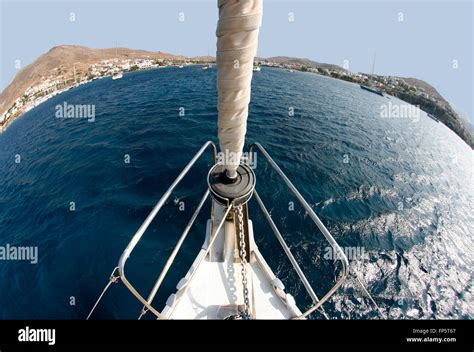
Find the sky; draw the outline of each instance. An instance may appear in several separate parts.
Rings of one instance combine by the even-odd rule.
[[[371,72],[373,57],[376,52],[375,73],[379,74],[419,78],[433,85],[453,106],[457,111],[473,120],[474,105],[473,100],[473,1],[425,0],[405,1],[375,0],[336,0],[326,1],[264,0],[263,22],[260,34],[258,57],[283,56],[305,57],[316,61],[347,66],[353,72]],[[170,1],[152,0],[81,0],[53,0],[47,1],[1,0],[0,90],[4,89],[13,79],[18,70],[18,62],[23,68],[54,46],[64,44],[82,45],[95,48],[122,47],[166,52],[191,56],[215,54],[215,32],[218,14],[217,0]],[[184,15],[184,21],[180,21],[180,13]],[[76,21],[70,21],[72,12]]]

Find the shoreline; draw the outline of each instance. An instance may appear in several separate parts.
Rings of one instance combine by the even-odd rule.
[[[105,75],[90,80],[86,80],[79,82],[73,84],[64,88],[56,90],[34,101],[23,109],[13,116],[3,121],[0,126],[0,134],[4,133],[10,125],[22,117],[28,112],[54,97],[72,89],[91,83],[95,81],[110,78],[112,79],[113,75]],[[156,70],[168,68],[176,68],[179,66],[173,65],[169,65],[165,66],[162,66],[125,71],[124,74],[135,72],[143,72],[152,70]],[[185,65],[190,66],[201,65],[196,63]]]
[[[114,74],[120,72],[124,74],[134,72],[141,72],[149,70],[155,70],[167,68],[182,68],[183,66],[190,66],[201,65],[208,63],[216,64],[212,61],[208,62],[193,62],[185,60],[183,65],[183,62],[167,62],[164,66],[157,63],[153,65],[128,67],[127,69],[122,68],[119,70],[115,65],[113,69],[102,71],[94,77],[76,82],[60,89],[55,89],[51,92],[36,98],[28,104],[22,105],[20,109],[12,116],[6,117],[0,123],[0,134],[6,131],[9,126],[29,111],[40,105],[44,102],[64,92],[82,85],[90,83],[96,80],[107,78],[113,78]],[[354,84],[367,84],[367,80],[371,83],[378,82],[381,86],[380,77],[378,76],[368,78],[362,74],[351,75],[326,69],[322,70],[308,68],[303,66],[299,67],[289,66],[285,64],[277,64],[265,61],[261,61],[257,64],[262,67],[272,68],[286,70],[291,73],[295,71],[303,73],[316,74],[320,76],[339,80]],[[459,118],[449,109],[443,108],[438,108],[435,118],[458,136],[472,149],[474,149],[474,139],[463,125]],[[432,106],[438,107],[438,104],[423,96],[410,94],[392,89],[389,87],[383,86],[385,95],[393,96],[409,104],[417,107],[428,115]],[[93,67],[109,60],[106,60],[89,66]],[[5,116],[13,107],[4,114]],[[21,99],[18,97],[16,103]],[[68,81],[64,81],[65,86]]]

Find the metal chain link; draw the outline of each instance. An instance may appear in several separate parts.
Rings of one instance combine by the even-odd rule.
[[[249,316],[250,309],[249,305],[249,294],[247,276],[246,266],[247,262],[246,257],[247,255],[245,247],[245,239],[243,225],[243,216],[242,205],[236,206],[236,211],[238,219],[239,242],[240,250],[240,256],[242,267],[241,272],[242,278],[243,294],[245,310],[245,315]]]

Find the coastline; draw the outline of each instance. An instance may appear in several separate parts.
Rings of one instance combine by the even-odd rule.
[[[439,96],[435,97],[428,94],[421,87],[418,91],[403,78],[372,75],[359,73],[355,74],[335,66],[329,68],[320,66],[322,64],[315,63],[311,67],[306,64],[296,63],[290,60],[286,62],[270,61],[273,59],[257,59],[256,64],[261,67],[265,67],[316,74],[356,84],[375,87],[386,95],[393,96],[419,108],[427,114],[432,115],[456,134],[474,150],[474,138],[465,127],[448,102]],[[208,57],[204,60],[200,58],[154,59],[144,58],[121,60],[107,59],[89,65],[77,82],[76,73],[74,66],[74,79],[65,79],[63,74],[64,81],[58,80],[60,72],[55,76],[50,76],[34,87],[30,86],[21,97],[17,97],[14,104],[0,117],[0,133],[5,132],[8,127],[25,113],[53,97],[66,91],[95,80],[110,77],[115,80],[114,75],[138,71],[171,67],[180,68],[191,65],[201,65],[215,62],[214,57]],[[82,77],[84,73],[88,74],[86,78]],[[45,84],[46,88],[41,89]]]
[[[52,98],[65,92],[80,86],[91,83],[94,81],[114,77],[111,75],[105,75],[92,79],[88,80],[84,80],[73,84],[61,89],[56,90],[33,101],[29,104],[24,106],[24,109],[18,110],[16,114],[0,122],[0,134],[4,133],[11,124],[22,117],[26,113],[33,109]],[[122,73],[137,72],[151,70],[155,70],[167,68],[172,67],[177,67],[177,65],[168,65],[164,66],[160,66],[126,71]],[[199,65],[194,63],[193,64],[189,64],[186,66]]]

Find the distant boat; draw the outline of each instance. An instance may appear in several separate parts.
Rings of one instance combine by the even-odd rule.
[[[360,84],[360,87],[363,89],[373,93],[377,94],[381,96],[384,96],[383,90],[379,89],[380,88],[371,87]],[[375,65],[376,57],[376,53],[374,53],[374,56],[372,64],[372,75],[374,75]]]
[[[434,121],[439,122],[439,119],[437,118],[433,115],[429,113],[427,114],[428,116],[429,117],[434,120]]]
[[[360,87],[361,88],[370,92],[377,94],[381,96],[384,96],[384,94],[382,90],[381,89],[367,86],[361,84]]]
[[[254,66],[253,69],[254,72],[260,72],[261,71],[261,67],[259,66]]]
[[[123,73],[120,71],[115,73],[114,73],[112,77],[113,80],[121,79],[123,77]],[[118,51],[117,44],[116,42],[115,53],[115,61],[118,62]]]
[[[434,114],[436,110],[436,104],[435,107],[432,112],[433,113],[427,113],[428,117],[429,117],[434,120],[434,121],[439,122],[439,119],[434,116]]]
[[[183,65],[179,65],[178,68],[183,68],[184,66]]]
[[[123,77],[123,73],[121,72],[117,72],[119,73],[115,73],[112,77],[113,80],[121,79]]]
[[[213,66],[209,63],[208,63],[204,65],[203,65],[202,69],[205,70],[213,68],[211,67]]]
[[[122,71],[121,73],[120,71],[113,74],[112,79],[114,80],[121,79],[123,76]],[[118,51],[117,44],[116,42],[115,55],[115,61],[118,62]]]
[[[294,70],[292,69],[287,70],[290,72],[294,72]]]

